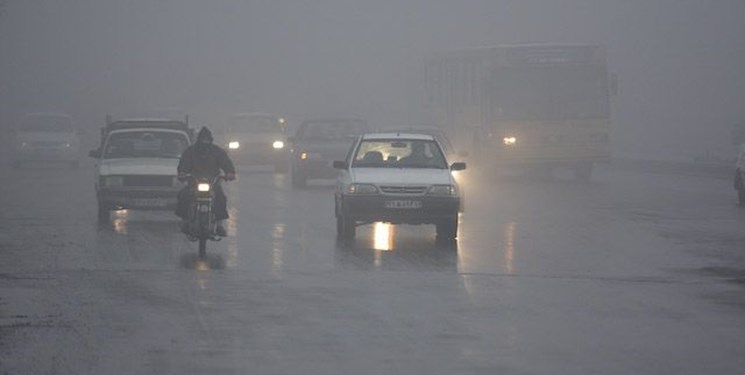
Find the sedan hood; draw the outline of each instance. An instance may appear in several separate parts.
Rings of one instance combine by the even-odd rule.
[[[449,170],[443,169],[395,168],[353,168],[350,173],[353,181],[357,183],[386,184],[419,185],[450,184],[455,184],[455,183]]]
[[[227,135],[225,138],[226,143],[229,142],[236,141],[247,144],[252,143],[266,143],[271,144],[275,141],[285,141],[285,136],[280,133],[253,133],[249,134],[243,133],[236,133],[238,134]]]
[[[73,143],[77,142],[77,136],[73,133],[69,133],[39,132],[20,132],[16,139],[20,142],[62,142]]]
[[[116,159],[102,160],[100,163],[100,175],[176,175],[179,159],[153,158],[132,158],[130,159]]]

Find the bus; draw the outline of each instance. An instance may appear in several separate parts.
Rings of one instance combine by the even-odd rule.
[[[554,167],[570,167],[578,179],[589,180],[595,163],[610,161],[610,97],[615,91],[615,79],[608,74],[605,47],[601,45],[555,44],[514,44],[438,52],[428,57],[425,62],[426,111],[430,122],[446,130],[459,148],[465,145],[473,151],[472,160],[481,166],[503,166],[550,174]]]

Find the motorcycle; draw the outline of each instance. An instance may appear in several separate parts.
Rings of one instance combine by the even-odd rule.
[[[216,234],[216,227],[217,223],[214,218],[213,211],[214,191],[216,186],[221,180],[225,180],[225,176],[219,175],[213,178],[199,178],[189,175],[180,176],[180,179],[188,181],[192,190],[192,200],[189,208],[186,226],[184,231],[190,241],[195,242],[199,241],[199,257],[203,259],[206,255],[206,245],[208,240],[213,241],[219,241],[223,238]]]

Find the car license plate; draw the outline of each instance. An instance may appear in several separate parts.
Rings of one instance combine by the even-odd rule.
[[[166,201],[165,199],[153,198],[136,198],[138,199],[134,199],[134,205],[140,207],[162,207],[166,206]]]
[[[418,209],[422,208],[422,202],[414,200],[392,200],[388,201],[385,201],[385,208],[390,209]]]

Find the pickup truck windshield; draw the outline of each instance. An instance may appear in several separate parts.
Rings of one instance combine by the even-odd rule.
[[[108,138],[104,150],[103,159],[129,158],[180,158],[181,154],[189,145],[188,139],[185,134],[174,132],[145,130],[141,131],[129,131],[112,133]]]

